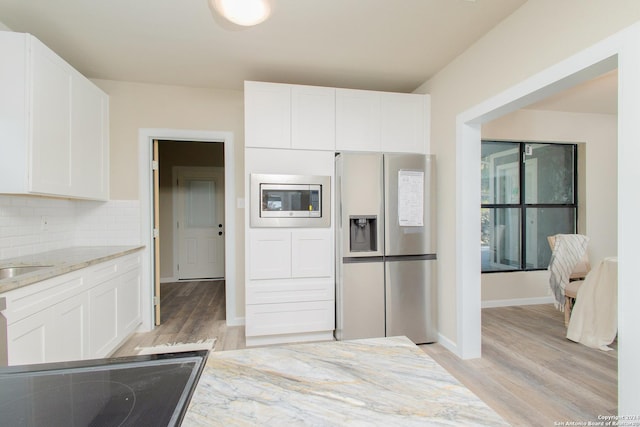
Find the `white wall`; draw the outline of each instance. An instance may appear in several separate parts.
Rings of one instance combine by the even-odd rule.
[[[580,232],[591,237],[588,253],[593,266],[605,257],[617,256],[617,115],[585,114],[561,112],[528,110],[522,109],[482,126],[482,139],[585,143],[585,148],[580,154],[584,163],[584,194],[579,198],[581,221],[585,226]],[[482,302],[510,300],[521,300],[516,303],[548,297],[548,272],[541,272],[494,273],[482,275]]]
[[[117,199],[138,200],[138,148],[139,128],[168,129],[180,129],[200,131],[217,131],[232,132],[234,136],[235,174],[236,194],[238,198],[244,198],[244,101],[243,92],[239,91],[146,84],[94,79],[95,83],[110,96],[110,141],[111,197]],[[236,208],[235,224],[236,248],[235,252],[236,266],[236,313],[238,317],[244,317],[244,209]]]
[[[640,19],[640,2],[633,0],[596,0],[587,2],[579,0],[539,0],[528,2],[497,26],[418,89],[416,93],[430,93],[432,102],[431,133],[432,152],[438,157],[438,192],[439,312],[438,324],[441,335],[452,343],[456,342],[458,333],[456,315],[457,297],[455,284],[457,279],[456,240],[456,155],[456,119],[457,115],[552,65],[622,29]]]

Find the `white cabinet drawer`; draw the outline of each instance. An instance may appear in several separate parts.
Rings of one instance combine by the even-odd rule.
[[[275,304],[247,305],[246,311],[246,336],[254,336],[288,334],[334,330],[334,301],[317,301],[310,302]]]
[[[81,272],[74,272],[43,281],[42,282],[12,291],[5,294],[7,308],[3,313],[9,325],[24,318],[35,314],[44,310],[49,307],[59,303],[64,300],[84,291],[86,287],[85,279]]]
[[[335,287],[332,280],[312,279],[306,279],[304,280],[290,280],[286,281],[278,280],[269,280],[256,282],[252,282],[248,285],[246,301],[247,304],[267,304],[295,302],[333,300],[335,292]]]

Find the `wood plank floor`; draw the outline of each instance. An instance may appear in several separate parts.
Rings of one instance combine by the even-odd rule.
[[[482,309],[482,359],[463,361],[438,344],[419,346],[510,423],[517,426],[553,426],[555,422],[581,422],[598,421],[598,415],[617,415],[617,343],[612,344],[613,351],[606,352],[590,348],[566,339],[563,314],[550,305],[539,305]]]
[[[578,421],[597,421],[597,415],[615,415],[617,411],[617,343],[613,343],[614,351],[606,352],[589,348],[566,339],[562,313],[555,310],[552,304],[484,309],[482,313],[483,358],[473,360],[461,360],[438,343],[419,346],[510,423],[516,426],[553,426],[555,422]],[[173,342],[191,342],[217,337],[215,352],[245,348],[244,327],[227,327],[225,321],[224,281],[200,281],[162,284],[162,306],[163,324],[150,332],[135,334],[118,349],[114,356],[136,355],[135,346],[143,347]]]
[[[114,352],[113,357],[127,356],[137,354],[136,347],[146,347],[177,342],[187,343],[216,338],[215,351],[231,350],[245,348],[244,326],[230,327],[226,326],[225,292],[224,281],[193,281],[191,282],[165,283],[161,284],[161,308],[162,324],[150,332],[133,334],[125,343]]]

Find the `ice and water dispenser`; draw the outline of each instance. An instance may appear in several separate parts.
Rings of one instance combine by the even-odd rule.
[[[350,252],[374,252],[378,250],[377,245],[377,216],[373,215],[374,216],[350,216]]]

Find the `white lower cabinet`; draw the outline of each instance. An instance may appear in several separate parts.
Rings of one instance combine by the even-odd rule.
[[[0,337],[6,334],[6,354],[0,360],[6,359],[9,365],[15,365],[101,358],[107,356],[118,347],[141,322],[140,292],[141,260],[139,253],[134,253],[8,292],[2,295],[7,307],[1,312],[2,324],[6,329],[0,332]]]
[[[51,320],[50,310],[45,310],[7,327],[7,347],[10,365],[21,364],[26,364],[43,363],[47,361],[45,350],[45,343],[49,341],[47,334]]]
[[[89,290],[90,312],[90,351],[91,357],[100,357],[108,354],[109,350],[117,344],[118,337],[117,318],[116,314],[118,309],[117,302],[118,291],[116,281],[107,281]]]
[[[251,231],[249,254],[251,261],[249,279],[256,280],[287,278],[291,277],[291,231],[269,230],[261,230],[259,231]]]
[[[79,360],[87,358],[89,345],[89,337],[87,332],[89,316],[89,302],[88,295],[84,292],[59,303],[50,308],[52,314],[51,323],[47,330],[49,337],[48,344],[45,349],[46,351],[45,358],[48,362],[58,361]]]
[[[251,260],[249,277],[254,280],[300,278],[323,277],[332,277],[332,271],[333,249],[330,229],[305,229],[303,230],[251,230],[249,254]]]
[[[249,233],[249,243],[248,281],[246,287],[246,341],[248,346],[286,342],[331,339],[335,323],[334,316],[334,285],[332,263],[333,258],[332,229],[281,229],[259,230],[251,229]]]
[[[86,329],[88,324],[88,301],[86,293],[82,293],[47,308],[12,324],[8,328],[9,365],[65,361],[70,360],[79,360],[87,358],[88,338]]]

